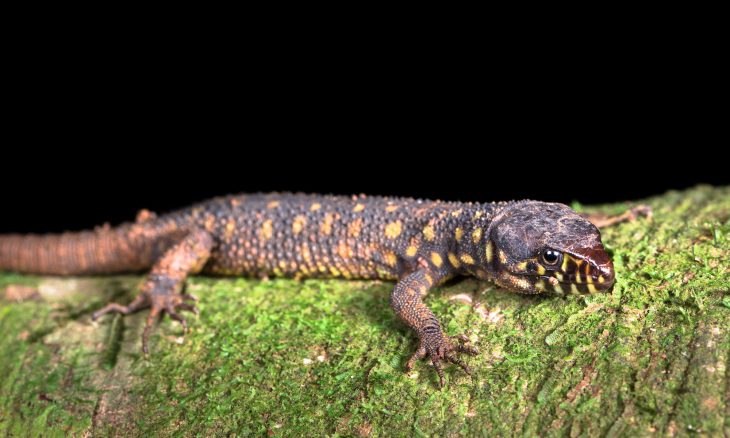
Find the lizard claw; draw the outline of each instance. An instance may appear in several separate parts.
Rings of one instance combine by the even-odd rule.
[[[178,309],[190,311],[197,315],[199,312],[196,306],[184,302],[185,299],[192,300],[193,296],[186,294],[160,294],[158,295],[152,294],[151,305],[151,310],[148,316],[143,334],[142,344],[142,348],[145,355],[149,354],[148,345],[148,338],[153,326],[154,321],[156,316],[160,315],[164,312],[168,314],[172,319],[179,322],[183,329],[185,335],[188,331],[188,327],[186,319],[177,312]]]
[[[129,305],[125,306],[115,303],[111,303],[96,312],[92,313],[92,320],[96,320],[103,315],[110,313],[120,313],[124,315],[130,314],[145,308],[150,307],[150,312],[147,318],[142,337],[142,349],[145,355],[149,354],[148,343],[148,339],[153,327],[156,317],[166,313],[174,320],[179,322],[183,328],[184,335],[188,332],[188,325],[186,319],[177,312],[180,310],[190,311],[196,315],[200,314],[198,308],[194,305],[185,302],[185,300],[197,300],[197,297],[187,294],[156,294],[143,292],[132,301]]]
[[[194,302],[198,302],[199,300],[199,298],[195,295],[187,293],[180,294],[184,301],[185,300],[190,300]]]
[[[418,350],[410,357],[406,365],[406,370],[411,370],[417,361],[427,356],[429,357],[439,377],[440,388],[443,388],[445,384],[442,362],[450,362],[462,368],[467,375],[471,375],[471,370],[463,361],[456,356],[456,353],[466,353],[472,355],[478,354],[478,351],[475,347],[465,344],[469,339],[464,335],[459,335],[452,338],[448,338],[439,331],[434,333],[423,333],[420,339]]]
[[[129,305],[125,306],[115,303],[108,304],[91,315],[92,320],[95,321],[102,316],[108,313],[119,313],[126,315],[133,313],[144,308],[149,307],[149,301],[146,294],[142,293],[135,298]]]
[[[200,312],[197,306],[183,302],[179,304],[178,303],[178,307],[183,310],[189,311],[198,316]]]

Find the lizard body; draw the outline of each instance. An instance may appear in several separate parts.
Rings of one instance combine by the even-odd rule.
[[[147,307],[151,308],[143,336],[143,349],[147,353],[147,341],[155,316],[164,313],[186,325],[178,310],[198,311],[186,301],[194,297],[181,292],[188,274],[313,277],[335,277],[396,280],[390,303],[397,315],[418,334],[420,346],[406,366],[410,369],[418,359],[429,356],[443,383],[442,361],[450,361],[469,371],[456,354],[460,352],[477,353],[474,348],[445,336],[439,321],[421,299],[434,285],[461,274],[494,281],[500,286],[522,293],[554,292],[584,294],[611,288],[614,280],[613,266],[602,245],[598,229],[565,205],[532,201],[481,204],[363,196],[348,197],[295,194],[259,194],[221,197],[158,217],[143,209],[135,222],[88,231],[51,235],[0,235],[0,270],[42,274],[73,275],[150,271],[138,297],[126,307],[113,302],[94,314],[93,319],[110,312],[130,313]]]

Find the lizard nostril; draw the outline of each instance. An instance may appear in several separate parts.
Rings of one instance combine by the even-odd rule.
[[[601,275],[602,275],[607,283],[611,283],[614,281],[614,277],[615,275],[613,267],[609,265],[604,265],[599,267],[600,276]]]
[[[613,268],[612,264],[604,264],[597,267],[592,276],[597,283],[598,289],[605,289],[609,288],[613,285],[615,278],[615,272]]]

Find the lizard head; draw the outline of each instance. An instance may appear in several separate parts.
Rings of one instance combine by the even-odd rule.
[[[613,285],[615,276],[612,262],[602,244],[599,230],[590,222],[576,213],[566,205],[533,201],[525,201],[510,205],[494,219],[489,228],[488,258],[490,252],[497,285],[524,293],[537,294],[545,291],[563,294],[583,294],[609,290]]]

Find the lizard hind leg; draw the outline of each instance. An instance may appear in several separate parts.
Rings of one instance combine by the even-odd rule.
[[[620,214],[612,216],[609,216],[601,214],[581,214],[581,216],[585,218],[595,225],[598,228],[606,228],[621,223],[634,221],[643,216],[650,220],[653,216],[652,208],[647,205],[638,205],[627,210]]]
[[[148,355],[148,340],[156,317],[166,314],[183,325],[183,330],[187,333],[187,323],[185,318],[177,312],[183,310],[198,313],[197,307],[187,302],[198,300],[193,295],[182,293],[187,276],[200,271],[209,257],[213,242],[212,237],[204,231],[194,230],[187,234],[177,243],[168,249],[160,259],[156,262],[141,289],[140,293],[129,305],[125,306],[113,302],[92,314],[92,321],[108,313],[120,313],[124,315],[130,314],[145,308],[151,308],[147,318],[142,338],[142,348],[144,353]]]

